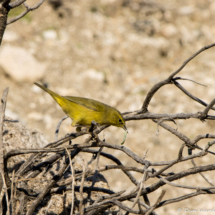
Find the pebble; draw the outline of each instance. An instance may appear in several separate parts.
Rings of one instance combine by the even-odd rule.
[[[14,80],[18,82],[26,82],[24,81],[33,82],[39,80],[42,78],[46,69],[46,65],[45,64],[40,62],[32,55],[31,55],[29,51],[25,49],[20,47],[16,47],[8,45],[4,45],[1,49],[0,54],[0,65],[3,69],[5,73],[11,77]]]
[[[172,37],[177,35],[178,31],[176,27],[172,24],[168,24],[162,28],[162,32],[164,36],[168,37]]]
[[[88,69],[82,73],[82,77],[85,78],[89,79],[87,78],[89,78],[93,80],[99,81],[103,81],[104,79],[104,74],[101,72],[99,72],[94,69]]]
[[[179,8],[178,12],[180,13],[178,14],[185,15],[190,15],[194,13],[195,9],[193,6],[184,6],[180,8]]]
[[[10,30],[5,30],[3,38],[4,42],[10,42],[17,41],[19,39],[18,35],[14,32]]]
[[[37,112],[32,112],[30,113],[26,116],[30,119],[37,121],[39,121],[43,119],[43,115]]]
[[[57,38],[57,32],[54,30],[47,30],[43,32],[43,38],[49,40],[56,40]]]
[[[11,118],[15,120],[19,120],[20,116],[19,118],[19,115],[10,110],[11,109],[6,108],[5,113],[6,116]]]

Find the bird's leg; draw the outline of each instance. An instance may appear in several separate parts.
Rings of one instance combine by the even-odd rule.
[[[99,124],[97,122],[93,121],[92,120],[91,125],[89,129],[89,133],[91,133],[92,137],[98,138],[96,137],[98,137],[96,133],[95,135],[93,131],[95,127],[99,126]]]

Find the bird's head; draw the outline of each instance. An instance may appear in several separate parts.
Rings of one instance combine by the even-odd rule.
[[[121,113],[117,110],[113,112],[111,117],[112,125],[123,128],[124,130],[128,132],[125,124],[125,121]]]

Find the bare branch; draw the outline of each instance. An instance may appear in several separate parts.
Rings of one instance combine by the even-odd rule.
[[[198,142],[203,139],[209,138],[213,139],[211,138],[215,138],[215,134],[202,134],[195,137],[195,138],[191,140],[192,145],[196,144]]]
[[[168,114],[164,114],[150,113],[148,112],[146,113],[130,115],[124,117],[125,121],[135,120],[148,119],[161,119],[165,118],[170,120],[183,119],[191,119],[189,118],[199,119],[199,113],[184,113]],[[215,118],[209,118],[208,116],[208,119],[214,120]]]
[[[84,186],[83,187],[83,192],[88,193],[90,190],[91,189],[91,191],[102,192],[108,194],[113,197],[114,196],[115,196],[115,193],[112,191],[111,190],[99,187],[93,187],[92,190],[90,187]],[[64,192],[68,191],[72,191],[72,190],[71,186],[60,186],[62,187],[52,188],[49,193],[50,194],[55,194],[59,193],[62,194]],[[80,192],[81,187],[79,186],[75,186],[74,189],[75,192]],[[106,199],[105,197],[104,199],[104,195],[101,199],[102,200]],[[34,196],[38,196],[38,194],[34,194],[33,196]],[[31,194],[28,193],[29,196],[32,196]],[[117,197],[118,195],[118,194],[116,195]],[[123,192],[125,192],[124,190]],[[121,193],[120,191],[119,193]],[[26,193],[27,195],[27,192]]]
[[[10,3],[9,6],[12,8],[14,8],[19,6],[25,2],[27,0],[17,0],[15,1]]]
[[[207,49],[211,48],[211,47],[215,46],[215,43],[214,43],[200,49],[200,50],[195,53],[184,62],[179,69],[178,69],[170,75],[167,79],[156,84],[151,88],[146,97],[143,104],[141,110],[137,112],[140,113],[144,113],[148,111],[148,106],[151,100],[154,95],[161,87],[165,85],[170,84],[173,82],[175,83],[176,81],[173,80],[173,77],[181,71],[186,65],[189,62],[199,54]]]
[[[133,177],[131,173],[127,172],[130,170],[128,169],[127,171],[126,166],[124,170],[124,167],[119,159],[118,159],[112,155],[104,152],[101,152],[100,154],[105,157],[111,160],[117,164],[118,165],[117,167],[121,168],[123,172],[127,175],[132,182],[133,183],[136,185],[138,184],[137,180]],[[82,149],[82,152],[86,152],[95,153],[96,151],[92,149]],[[104,168],[101,168],[97,171],[103,171],[102,169]],[[109,167],[107,166],[103,167],[109,169]],[[122,165],[122,169],[121,167]]]
[[[176,136],[184,142],[191,147],[192,147],[194,146],[191,146],[191,142],[190,139],[180,132],[174,129],[168,125],[162,122],[161,121],[160,126],[161,126]],[[152,120],[157,123],[158,123],[158,120]]]
[[[165,121],[173,121],[176,125],[177,126],[176,131],[178,128],[177,124],[174,119],[168,118],[170,119],[166,118],[168,119],[161,119],[157,124],[157,128],[156,135],[159,135],[159,124]]]
[[[144,170],[144,174],[143,175],[140,183],[140,187],[137,195],[132,206],[133,209],[134,207],[138,201],[140,197],[143,186],[143,184],[146,180],[147,174],[147,170],[148,169]]]
[[[115,199],[114,199],[109,202],[112,202],[119,207],[124,210],[131,213],[135,214],[139,214],[139,211],[135,210],[133,210],[133,209],[129,207],[124,205],[120,202]]]
[[[8,25],[20,19],[25,16],[28,12],[32,11],[40,7],[45,0],[40,0],[40,2],[39,2],[33,6],[31,7],[28,6],[25,2],[24,0],[23,5],[25,6],[26,10],[22,13],[16,17],[14,18],[13,18],[7,22],[7,26]]]
[[[94,202],[97,203],[106,199],[111,199],[119,196],[125,192],[127,190],[125,190],[112,194],[106,196],[102,196],[98,197],[98,199]],[[93,189],[95,189],[94,187]]]
[[[164,171],[168,169],[175,164],[179,162],[182,158],[182,154],[185,144],[182,144],[182,145],[179,151],[178,155],[178,159],[175,160],[171,163],[157,172],[152,175],[151,177],[155,177],[159,175],[164,172]]]
[[[174,81],[177,80],[187,80],[195,83],[202,86],[207,87],[207,86],[202,84],[190,79],[178,77],[177,77],[173,79]]]
[[[137,112],[140,113],[144,113],[148,111],[148,106],[152,98],[157,91],[163,86],[169,84],[171,84],[171,80],[167,79],[165,80],[160,82],[156,84],[151,88],[146,97],[142,106],[141,110]]]
[[[177,87],[188,96],[192,99],[196,101],[204,106],[208,106],[208,104],[200,99],[194,96],[181,85],[176,81],[172,82],[174,83],[176,87]],[[215,108],[213,107],[210,108],[213,110],[215,110]]]
[[[213,107],[215,103],[215,99],[213,99],[207,106],[203,112],[202,113],[202,114],[205,120],[205,118],[206,118],[208,113],[211,108],[212,110],[212,106]]]
[[[33,202],[27,212],[26,215],[31,215],[34,211],[37,206],[40,202],[45,196],[49,191],[57,182],[57,180],[59,180],[63,174],[67,166],[66,162],[63,162],[63,164],[57,175],[53,177],[53,178],[45,188]],[[74,150],[72,157],[76,156],[80,151],[81,150],[78,149]]]
[[[6,88],[3,93],[3,96],[1,100],[0,113],[0,174],[1,172],[0,179],[0,193],[1,191],[4,183],[5,177],[5,173],[7,174],[7,172],[5,172],[4,158],[4,151],[3,134],[3,128],[5,116],[5,112],[7,100],[7,96],[9,89],[10,88]],[[6,185],[10,186],[6,180]],[[1,198],[0,200],[1,202]]]
[[[164,196],[166,191],[164,190],[162,190],[162,192],[154,205],[147,211],[146,215],[150,215],[151,213],[157,206],[160,202]]]
[[[215,143],[215,134],[202,134],[191,139],[183,133],[165,123],[167,121],[172,121],[177,125],[176,120],[182,119],[215,120],[215,116],[208,115],[210,109],[214,109],[215,99],[208,104],[201,100],[191,94],[180,85],[176,80],[187,80],[199,84],[193,80],[177,77],[173,77],[182,70],[187,63],[204,50],[215,45],[215,43],[198,51],[184,62],[180,68],[173,73],[165,80],[158,83],[151,88],[146,96],[140,111],[127,112],[124,116],[125,121],[134,120],[143,120],[150,119],[157,123],[157,127],[161,126],[180,139],[182,143],[175,160],[156,160],[154,163],[146,159],[146,155],[142,158],[127,147],[108,143],[99,139],[98,134],[109,126],[99,126],[92,124],[91,136],[86,138],[81,143],[61,145],[66,142],[89,133],[84,130],[70,134],[59,140],[57,138],[60,126],[65,117],[58,124],[55,135],[57,141],[50,143],[43,148],[33,149],[19,149],[8,152],[4,157],[4,164],[6,167],[8,159],[14,156],[31,153],[34,153],[20,168],[16,173],[16,179],[17,185],[13,180],[11,185],[12,189],[11,199],[6,200],[12,205],[12,212],[19,203],[21,208],[15,210],[21,214],[25,214],[29,215],[35,212],[35,208],[40,206],[43,198],[61,194],[65,192],[71,192],[72,196],[71,207],[71,214],[75,213],[75,204],[79,204],[77,207],[79,211],[75,215],[80,215],[84,214],[89,215],[107,213],[113,206],[117,206],[114,212],[128,215],[129,213],[138,214],[156,214],[154,210],[159,207],[172,203],[178,202],[202,194],[215,194],[215,187],[202,173],[215,170],[215,165],[214,163],[203,166],[197,166],[192,159],[206,157],[209,153],[215,155],[212,147]],[[188,96],[206,107],[202,112],[194,113],[160,114],[147,112],[148,107],[153,96],[161,87],[168,84],[174,84]],[[106,189],[98,186],[95,179],[96,175],[100,172],[108,171],[114,169],[122,170],[129,178],[135,186],[128,190],[116,193],[110,189]],[[147,195],[158,191],[162,186],[167,186],[178,187],[184,189],[194,189],[196,192],[175,198],[162,201],[165,191],[162,191],[161,195],[154,198],[156,202],[151,207]],[[57,161],[58,173],[49,181],[47,185],[36,190],[30,190],[26,183],[37,178],[40,172],[44,177],[48,174],[51,173]],[[209,187],[177,184],[177,180],[184,179],[188,176],[198,176],[199,173],[210,185]],[[72,160],[80,151],[94,154],[87,165],[82,164],[82,169],[75,172]],[[104,152],[105,149],[118,150],[128,156],[131,161],[128,166],[123,165],[119,159],[112,155]],[[110,166],[108,163],[103,166],[99,167],[99,161],[104,157],[116,163]],[[170,168],[177,164],[182,166],[183,171],[177,172],[170,172]],[[194,166],[193,168],[186,169],[182,162],[188,161],[191,160]],[[208,138],[213,139],[202,147],[198,146],[199,141]],[[193,154],[186,156],[182,155],[185,146],[192,150]],[[139,184],[136,178],[137,173],[132,175],[131,171],[143,174]],[[24,198],[34,199],[31,205],[27,206],[27,214],[24,207],[28,202]],[[90,198],[91,191],[100,192],[97,198]],[[86,192],[90,200],[90,204],[84,204],[84,196]],[[87,166],[97,159],[97,162],[93,170]],[[84,180],[89,176],[94,180],[89,183]],[[76,196],[78,201],[74,201],[74,196],[77,191],[81,194]],[[132,208],[127,205],[125,201],[132,201]],[[52,202],[48,202],[46,210],[46,214]],[[27,12],[31,8],[25,3],[24,4]],[[137,202],[139,209],[133,209]],[[140,201],[141,196],[143,196],[145,203]],[[136,165],[145,166],[139,169]],[[75,186],[75,181],[79,183],[79,186]],[[21,1],[17,0],[14,5]],[[201,150],[197,153],[195,149]],[[65,148],[68,156],[65,155]],[[100,149],[93,150],[95,147]],[[60,158],[64,161],[59,162]],[[147,186],[144,185],[147,180]],[[55,153],[51,155],[48,153]],[[147,179],[154,178],[150,180]]]
[[[83,203],[83,189],[84,185],[85,173],[86,170],[84,160],[82,162],[83,174],[81,182],[80,191],[80,196],[79,211],[80,215],[84,214],[83,213],[82,207]]]
[[[212,44],[205,46],[199,50],[186,60],[184,62],[176,71],[169,76],[169,79],[173,79],[173,77],[181,71],[190,61],[202,52],[215,46],[215,43],[212,43]]]
[[[164,178],[159,179],[161,180],[167,184],[171,186],[176,187],[188,189],[203,190],[208,190],[215,189],[215,186],[209,187],[197,187],[184,185],[180,185],[175,183],[170,182]]]
[[[206,182],[212,186],[214,186],[214,184],[209,181],[202,173],[199,173],[204,179]],[[195,164],[194,159],[191,159],[191,161],[194,167],[197,167],[196,162]]]
[[[75,195],[74,194],[75,180],[75,173],[74,166],[73,166],[71,157],[69,152],[67,148],[65,147],[66,150],[69,158],[71,171],[72,177],[72,199],[71,206],[71,210],[70,214],[72,215],[74,210],[74,201]]]
[[[3,183],[4,194],[6,197],[7,211],[9,215],[10,207],[10,203],[8,195],[8,190],[6,182],[4,175],[3,171],[2,173],[1,171],[1,175]]]

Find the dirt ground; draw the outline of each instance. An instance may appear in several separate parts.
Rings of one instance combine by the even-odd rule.
[[[199,49],[214,42],[215,34],[215,2],[211,0],[165,0],[161,1],[119,0],[78,0],[62,0],[62,6],[55,10],[47,1],[39,8],[20,20],[8,26],[3,40],[2,47],[9,45],[25,48],[40,62],[46,65],[46,69],[42,79],[36,81],[47,84],[49,88],[62,95],[72,95],[93,98],[115,107],[122,112],[140,109],[147,92],[154,84],[166,78],[180,66],[185,60]],[[51,97],[37,88],[31,81],[19,82],[6,74],[4,70],[0,67],[0,93],[9,86],[9,92],[7,104],[7,115],[22,122],[26,127],[43,133],[47,142],[53,141],[55,129],[59,120],[65,115]],[[137,154],[142,157],[149,148],[147,159],[151,161],[159,161],[175,159],[182,142],[174,136],[161,128],[158,136],[156,135],[157,125],[149,120],[127,122],[127,127],[129,131],[125,145]],[[194,80],[208,86],[204,87],[188,81],[179,81],[183,86],[193,94],[204,101],[209,102],[214,99],[215,91],[215,47],[202,53],[192,61],[180,72],[178,76]],[[184,113],[201,111],[205,108],[189,98],[172,85],[164,87],[157,92],[149,107],[149,112],[162,113]],[[211,195],[197,197],[155,210],[160,214],[186,214],[184,208],[195,209],[204,208],[213,209],[215,197]],[[198,120],[177,120],[178,130],[192,139],[199,134],[214,133],[214,122],[207,122],[203,123]],[[126,177],[122,178],[120,171],[115,170],[104,174],[108,181],[111,188],[115,191],[134,188]],[[124,133],[122,129],[111,127],[102,134],[108,143],[118,144],[122,141]],[[192,191],[165,186],[166,192],[164,199],[175,198]],[[197,175],[176,182],[196,186],[208,186],[201,176]],[[104,151],[112,153],[122,161],[124,165],[132,165],[131,160],[120,152],[104,149]],[[68,118],[63,124],[60,131],[60,137],[75,130],[70,126],[71,122]],[[196,159],[197,163],[203,165],[215,162],[215,158],[209,154],[206,158]],[[191,162],[184,162],[183,165],[178,165],[171,170],[175,172],[192,167]],[[162,191],[158,190],[154,195],[149,195],[151,204],[155,204],[156,198]],[[215,184],[214,173],[205,173],[211,182]],[[108,164],[108,160],[102,159],[100,165]],[[201,141],[199,145],[203,147],[209,141]],[[8,39],[11,34],[15,35],[15,39]],[[199,212],[195,214],[209,214],[209,212]],[[145,186],[154,182],[150,179]],[[182,208],[182,212],[177,212],[177,208]],[[16,13],[11,11],[10,18]],[[83,140],[79,138],[74,143]],[[187,214],[193,214],[190,210]],[[168,124],[175,126],[172,122]],[[213,115],[212,110],[209,114]],[[84,153],[84,157],[88,158]],[[122,180],[118,180],[121,176]]]

